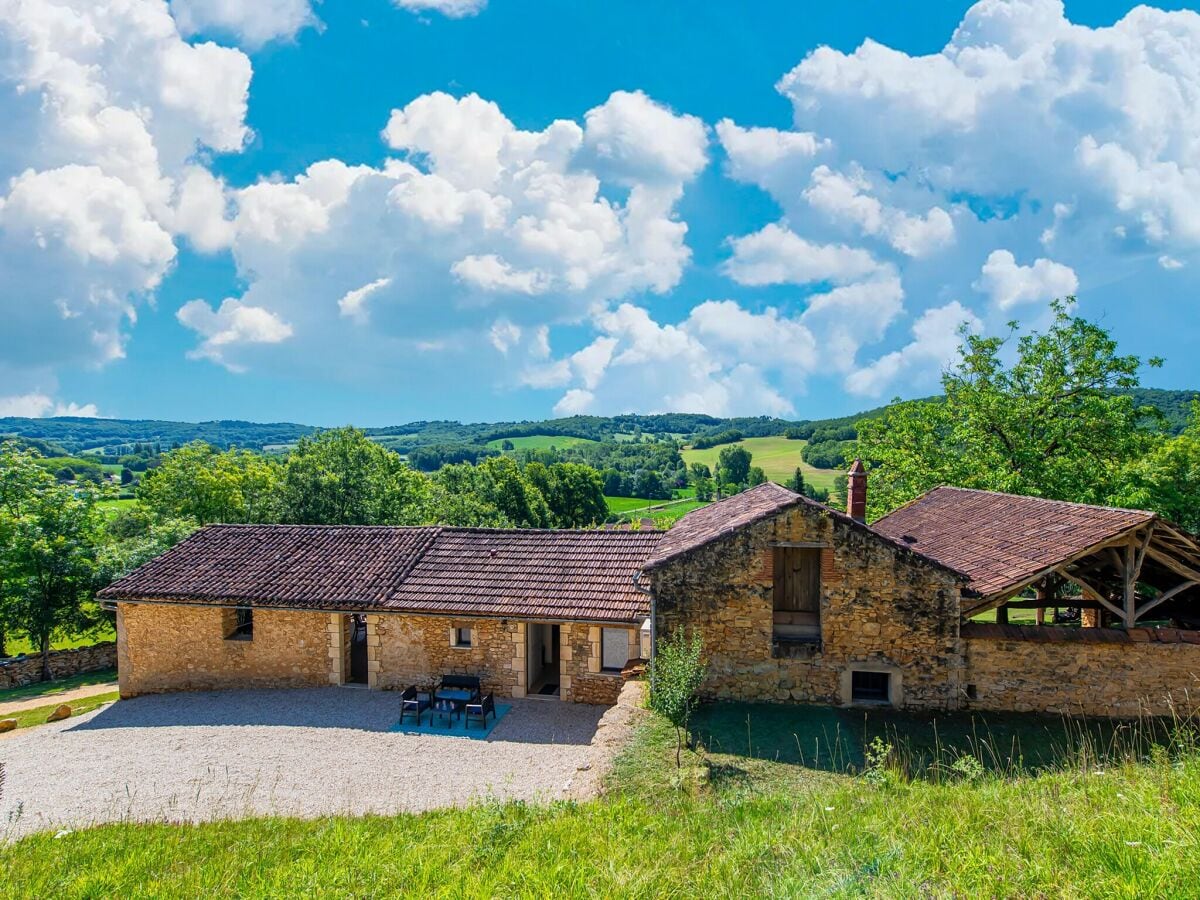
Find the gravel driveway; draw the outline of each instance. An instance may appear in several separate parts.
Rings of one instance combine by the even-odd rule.
[[[8,777],[0,803],[0,837],[123,819],[193,821],[262,814],[310,817],[332,814],[390,813],[461,804],[483,797],[541,800],[587,795],[616,748],[601,720],[605,708],[551,701],[519,700],[486,740],[388,732],[398,719],[399,694],[332,688],[296,690],[209,692],[138,697],[63,722],[22,730],[0,738],[0,757]]]

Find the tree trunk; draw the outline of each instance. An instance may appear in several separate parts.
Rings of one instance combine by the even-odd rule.
[[[6,644],[6,630],[1,622],[0,624],[0,658],[7,658],[9,654],[7,653]]]
[[[40,643],[42,665],[41,666],[41,681],[44,682],[50,680],[49,654],[50,652],[50,635],[47,633],[42,636]]]
[[[681,768],[682,735],[680,729],[676,727],[677,748],[676,759],[677,769]]]

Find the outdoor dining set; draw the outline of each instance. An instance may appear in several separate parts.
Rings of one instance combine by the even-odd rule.
[[[425,712],[429,712],[431,724],[441,723],[449,728],[456,718],[463,721],[463,728],[469,729],[473,721],[486,728],[488,715],[496,720],[497,714],[493,693],[482,694],[479,677],[466,675],[444,675],[437,686],[431,690],[421,691],[414,685],[407,688],[401,693],[401,724],[407,719],[413,720],[419,728]]]

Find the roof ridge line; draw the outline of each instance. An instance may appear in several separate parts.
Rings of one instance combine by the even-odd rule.
[[[1086,503],[1078,501],[1070,501],[1024,494],[980,488],[965,487],[947,484],[940,484],[891,512],[894,512],[905,507],[938,490],[947,490],[999,496],[1074,507],[1078,508],[1103,510],[1116,512],[1139,513],[1155,518],[1159,518],[1158,514],[1153,511],[1131,507],[1125,507]]]

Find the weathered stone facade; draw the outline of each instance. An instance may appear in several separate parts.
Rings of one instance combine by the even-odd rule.
[[[371,618],[377,619],[374,628],[379,640],[378,676],[372,688],[403,688],[413,684],[424,684],[448,674],[479,676],[484,692],[493,692],[499,696],[525,696],[525,624],[514,620],[470,619],[389,615],[368,617],[368,634],[370,638]],[[454,628],[471,627],[471,647],[453,646]]]
[[[49,667],[52,679],[60,679],[83,673],[112,668],[117,665],[117,652],[116,643],[111,641],[74,649],[53,651],[49,655]],[[0,660],[0,689],[19,687],[40,681],[42,672],[41,654]]]
[[[601,627],[580,623],[562,626],[561,691],[563,698],[586,703],[609,705],[615,703],[624,685],[624,681],[619,672],[602,672],[601,637]],[[639,632],[631,628],[627,630],[629,644],[629,658],[637,658],[639,650]]]
[[[1200,632],[1165,629],[1084,629],[980,626],[964,625],[966,707],[975,709],[1105,716],[1163,715],[1200,710]],[[1022,639],[996,636],[1002,631],[1009,635],[1023,632]]]
[[[941,710],[958,706],[963,665],[959,640],[959,578],[819,508],[801,504],[689,552],[649,572],[660,639],[681,626],[701,633],[709,673],[702,692],[713,698],[841,704],[849,701],[850,673],[854,670],[887,672],[891,677],[891,700],[897,705]],[[780,543],[821,547],[820,643],[776,646],[774,639],[773,545]]]
[[[329,683],[327,613],[255,609],[253,640],[229,640],[229,609],[164,604],[143,604],[119,603],[117,614],[117,651],[119,684],[122,697],[179,690],[315,686]]]

